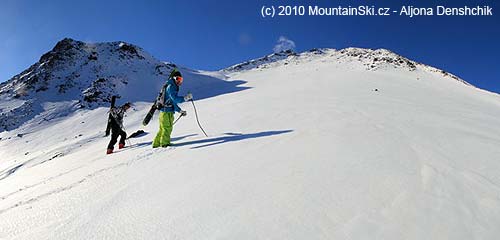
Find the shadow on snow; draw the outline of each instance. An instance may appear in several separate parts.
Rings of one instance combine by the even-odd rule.
[[[225,135],[220,137],[210,138],[184,142],[178,143],[174,143],[174,147],[183,146],[200,144],[204,145],[195,146],[190,149],[195,149],[200,148],[231,142],[239,141],[248,139],[264,137],[282,134],[288,133],[294,130],[281,130],[279,131],[269,131],[254,133],[247,134],[239,133],[225,133]]]
[[[148,146],[152,146],[153,141],[147,141],[149,142],[145,142],[134,144],[131,145],[131,148],[142,147]],[[188,135],[181,136],[179,137],[171,138],[171,141],[177,141],[190,137],[198,135],[196,134],[190,134]]]

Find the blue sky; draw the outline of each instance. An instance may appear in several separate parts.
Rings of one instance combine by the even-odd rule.
[[[386,48],[411,59],[449,71],[477,86],[491,91],[500,92],[500,26],[500,12],[495,12],[500,6],[495,0],[396,0],[313,0],[309,1],[281,0],[231,1],[227,0],[141,1],[99,1],[95,0],[77,1],[48,0],[44,1],[2,0],[0,6],[0,82],[7,80],[36,62],[42,54],[48,51],[62,38],[67,37],[89,42],[116,41],[126,41],[140,46],[160,60],[171,61],[194,69],[215,70],[271,53],[279,38],[283,36],[293,41],[297,51],[326,47],[339,49],[347,47]],[[493,7],[494,16],[474,17],[416,17],[412,18],[399,16],[329,17],[297,17],[263,18],[259,14],[262,5],[316,5],[332,7],[365,5],[398,9],[403,5],[430,7],[438,5],[461,6],[489,5]]]

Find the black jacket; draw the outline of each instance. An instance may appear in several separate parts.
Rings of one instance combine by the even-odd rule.
[[[110,109],[111,121],[112,119],[111,124],[112,128],[118,128],[122,130],[124,130],[123,123],[123,119],[125,112],[125,107],[123,106],[119,107],[113,107]]]

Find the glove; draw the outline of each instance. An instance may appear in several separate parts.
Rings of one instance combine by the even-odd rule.
[[[192,100],[192,95],[193,94],[189,93],[188,94],[184,96],[184,100],[187,101]]]
[[[187,116],[187,112],[183,110],[180,111],[181,116]]]

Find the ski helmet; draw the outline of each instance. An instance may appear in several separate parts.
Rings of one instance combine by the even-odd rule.
[[[182,76],[182,75],[178,69],[176,68],[174,68],[171,72],[169,76],[169,79],[174,77],[177,76]]]
[[[176,69],[175,69],[172,75],[173,77],[177,77],[178,76],[182,77],[182,76],[181,72]]]

